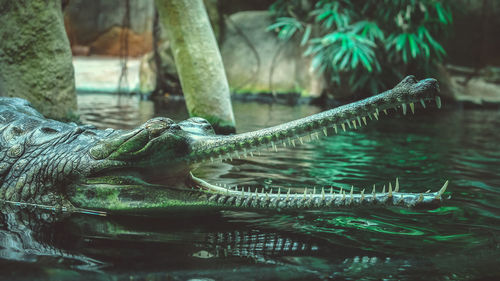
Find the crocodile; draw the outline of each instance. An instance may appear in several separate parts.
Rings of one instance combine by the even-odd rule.
[[[93,126],[59,122],[45,118],[25,100],[17,98],[0,98],[0,200],[5,202],[36,205],[42,207],[110,213],[117,212],[139,213],[144,212],[214,209],[268,209],[275,210],[328,209],[356,207],[385,206],[423,207],[439,205],[448,184],[447,180],[439,191],[420,193],[400,192],[398,182],[383,189],[357,193],[347,190],[330,188],[306,189],[299,193],[279,188],[273,192],[257,188],[253,190],[210,183],[193,175],[192,171],[205,162],[229,161],[242,157],[252,157],[262,149],[277,150],[278,146],[293,146],[350,129],[356,129],[372,121],[378,120],[381,113],[396,110],[415,111],[415,104],[420,104],[424,108],[435,102],[437,107],[441,107],[438,82],[431,78],[418,81],[414,76],[408,76],[393,88],[377,95],[283,124],[250,132],[232,135],[216,135],[211,125],[203,118],[193,117],[177,123],[166,117],[156,117],[131,130],[98,129]]]

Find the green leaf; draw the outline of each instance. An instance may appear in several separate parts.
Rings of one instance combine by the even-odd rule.
[[[351,53],[347,53],[349,54],[345,55],[342,61],[338,67],[340,68],[338,69],[345,70],[347,65],[348,65],[351,55]]]
[[[304,46],[307,42],[311,33],[311,25],[307,25],[307,27],[306,28],[300,44],[302,46]]]
[[[347,51],[347,49],[341,48],[340,51],[337,52],[334,57],[332,61],[332,62],[335,66],[345,54]]]
[[[357,52],[353,52],[352,57],[351,63],[351,67],[352,69],[356,68],[357,64],[358,66],[359,57]]]
[[[397,37],[396,48],[397,51],[401,51],[405,47],[407,39],[407,35],[408,34],[405,33],[401,34]]]
[[[444,24],[449,24],[448,17],[446,10],[445,10],[440,2],[436,2],[435,4],[435,8],[438,15],[439,21]]]
[[[363,53],[359,53],[359,57],[361,62],[366,69],[370,72],[374,71],[371,65],[371,60]]]
[[[415,35],[411,34],[408,36],[408,40],[410,44],[410,46],[411,54],[413,58],[416,58],[419,52],[419,49],[417,44],[415,40]]]

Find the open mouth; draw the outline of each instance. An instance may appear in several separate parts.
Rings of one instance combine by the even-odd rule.
[[[414,77],[409,76],[393,89],[381,94],[304,118],[273,127],[233,136],[208,138],[198,145],[195,143],[189,158],[190,164],[221,161],[232,161],[233,159],[251,157],[263,150],[278,151],[278,147],[291,147],[312,141],[317,141],[322,137],[341,133],[348,130],[355,130],[379,119],[381,114],[389,115],[392,111],[401,111],[405,115],[410,111],[414,114],[416,107],[424,109],[435,102],[436,108],[441,108],[441,99],[437,94],[439,90],[436,79],[428,79],[417,82]],[[434,192],[428,191],[424,193],[411,193],[401,192],[398,178],[394,184],[390,183],[377,191],[374,185],[371,190],[363,190],[359,193],[354,193],[354,186],[349,190],[329,188],[305,188],[303,193],[292,193],[290,188],[278,188],[278,192],[266,191],[257,189],[253,190],[224,185],[212,184],[196,177],[191,172],[188,184],[207,194],[208,201],[227,206],[258,208],[291,208],[295,209],[365,205],[390,205],[411,207],[428,206],[435,205],[440,202],[448,184],[447,180],[439,190]]]

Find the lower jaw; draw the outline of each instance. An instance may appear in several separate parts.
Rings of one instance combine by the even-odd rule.
[[[423,208],[435,208],[442,201],[442,196],[448,185],[448,180],[440,190],[435,192],[415,193],[405,193],[399,191],[399,182],[397,178],[393,188],[390,182],[387,191],[384,185],[382,192],[376,192],[375,188],[369,193],[363,190],[355,195],[353,186],[350,190],[317,189],[305,189],[303,193],[291,193],[290,189],[281,191],[281,188],[275,193],[246,189],[235,187],[230,187],[211,184],[203,180],[196,177],[191,173],[187,184],[206,194],[207,202],[230,208],[257,209],[331,209],[361,207],[370,207],[393,206]]]

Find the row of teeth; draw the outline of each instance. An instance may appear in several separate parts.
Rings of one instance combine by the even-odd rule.
[[[277,143],[271,140],[270,145],[262,145],[256,146],[249,150],[245,148],[239,151],[237,150],[226,155],[219,154],[218,158],[211,157],[209,158],[212,163],[217,161],[221,162],[225,160],[233,161],[233,159],[240,159],[249,157],[254,157],[254,151],[260,156],[261,151],[258,148],[266,146],[268,151],[273,151],[278,152],[278,145],[282,145],[284,148],[288,147],[296,147],[298,141],[301,145],[305,142],[311,142],[315,140],[319,140],[321,132],[317,131],[304,136],[298,136],[296,139],[288,138]],[[335,124],[333,124],[333,129],[336,135],[341,127],[344,132],[348,129],[357,128],[367,124],[367,116],[359,117],[359,116],[355,119],[346,121],[340,124],[340,128]],[[379,120],[380,113],[378,108],[376,111],[367,115],[370,120],[374,119]],[[441,100],[439,96],[435,96],[435,100],[437,108],[441,108]],[[408,106],[403,102],[401,106],[403,114],[406,115]],[[414,115],[415,111],[415,103],[409,103],[410,110]],[[328,136],[328,128],[324,127],[321,129],[324,136]],[[425,109],[426,105],[424,100],[420,99],[421,106]],[[388,111],[384,108],[383,112],[388,116]],[[394,107],[397,112],[399,107]],[[204,162],[208,160],[206,159],[201,161]]]
[[[202,188],[199,188],[204,192],[213,193],[223,195],[228,195],[246,197],[252,196],[259,197],[265,197],[267,198],[274,197],[287,200],[292,196],[297,197],[300,193],[291,193],[290,187],[285,195],[281,193],[281,188],[278,188],[278,192],[274,195],[272,189],[268,192],[264,192],[264,187],[259,193],[257,189],[252,193],[249,186],[246,192],[244,187],[238,188],[237,185],[231,187],[225,184],[219,184],[213,185],[195,177],[192,178],[199,183]],[[354,196],[359,197],[363,201],[365,197],[371,195],[365,194],[365,188],[358,195],[354,193],[354,186],[351,186],[350,192],[347,194],[343,188],[340,188],[339,193],[335,193],[334,188],[330,186],[329,190],[322,187],[320,193],[316,193],[316,188],[313,188],[312,193],[308,192],[308,188],[304,189],[303,197],[304,201],[308,198],[316,198],[320,195],[323,202],[327,197],[332,198],[336,196],[341,196],[342,201],[349,197],[352,200]],[[396,178],[395,186],[393,190],[391,181],[388,185],[388,190],[386,194],[386,185],[383,186],[381,194],[376,192],[376,186],[373,185],[371,196],[376,197],[380,195],[386,195],[390,199],[394,194],[392,193],[399,193],[400,186],[398,178]],[[447,180],[438,192],[436,192],[435,199],[439,200],[444,192],[446,191],[449,181]],[[424,194],[425,193],[420,193],[417,203],[421,202],[424,198]],[[427,190],[425,194],[431,193],[431,190]],[[208,190],[202,187],[208,187]],[[403,193],[400,198],[403,199]]]

